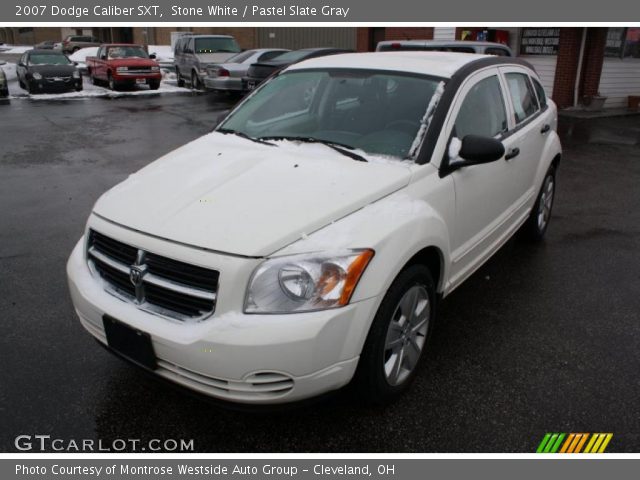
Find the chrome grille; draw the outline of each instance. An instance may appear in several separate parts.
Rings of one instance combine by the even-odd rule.
[[[87,247],[88,260],[92,271],[99,275],[105,282],[105,289],[123,299],[132,302],[141,309],[182,321],[186,320],[201,319],[213,313],[216,303],[219,272],[165,257],[120,242],[90,229]]]

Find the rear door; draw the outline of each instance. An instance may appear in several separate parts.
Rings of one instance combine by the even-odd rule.
[[[508,93],[508,99],[511,106],[512,120],[514,127],[511,132],[519,152],[511,161],[514,167],[512,176],[510,180],[514,185],[518,185],[521,193],[518,202],[520,216],[525,215],[535,198],[537,188],[534,184],[536,174],[542,155],[547,136],[551,129],[551,112],[545,105],[541,108],[528,70],[522,67],[515,66],[499,67]]]

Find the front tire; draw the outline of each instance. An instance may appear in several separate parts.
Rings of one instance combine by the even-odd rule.
[[[160,86],[160,80],[153,80],[149,82],[149,86],[151,90],[158,90]]]
[[[108,85],[109,89],[113,91],[117,91],[119,89],[119,85],[118,84],[113,78],[113,77],[110,72],[108,75]]]
[[[555,176],[555,167],[551,166],[547,172],[544,179],[540,190],[528,219],[524,225],[524,232],[529,240],[536,242],[542,241],[549,224],[555,195],[555,187],[556,183]]]
[[[429,268],[420,264],[415,264],[402,271],[394,281],[385,296],[374,319],[359,361],[354,382],[364,402],[381,405],[393,402],[407,389],[414,379],[431,333],[436,313],[436,295],[435,286]]]
[[[197,74],[194,69],[192,73],[191,78],[191,87],[196,90],[201,90],[201,83]]]

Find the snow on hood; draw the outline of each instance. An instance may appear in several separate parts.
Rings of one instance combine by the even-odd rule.
[[[258,257],[267,256],[299,239],[302,234],[311,233],[407,185],[412,171],[404,162],[358,162],[323,145],[282,142],[277,146],[262,145],[236,136],[214,132],[192,142],[154,162],[109,191],[98,200],[93,212],[119,224],[150,234],[195,246],[228,253]]]

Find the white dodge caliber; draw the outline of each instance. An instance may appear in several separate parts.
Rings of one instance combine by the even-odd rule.
[[[214,398],[250,404],[288,403],[318,395],[355,382],[366,399],[380,403],[391,401],[410,385],[427,347],[438,300],[452,292],[519,229],[541,240],[550,220],[561,148],[556,132],[557,109],[545,93],[537,75],[526,63],[510,58],[454,53],[394,52],[338,55],[310,60],[291,66],[264,84],[232,111],[214,131],[164,156],[105,193],[97,202],[67,267],[71,295],[82,326],[114,353],[169,380]]]

